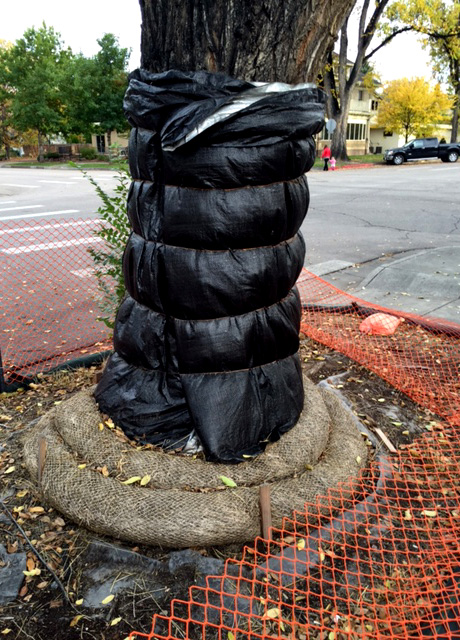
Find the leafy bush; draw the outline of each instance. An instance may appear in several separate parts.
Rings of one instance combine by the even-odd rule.
[[[81,157],[84,159],[89,160],[94,160],[98,158],[98,154],[96,150],[92,147],[82,147],[79,152]]]
[[[44,158],[47,159],[58,159],[60,158],[60,154],[57,152],[47,152],[44,154]]]
[[[127,198],[130,181],[128,170],[120,167],[117,171],[117,184],[114,195],[110,195],[105,192],[88,172],[80,168],[84,175],[94,187],[102,202],[97,211],[103,224],[94,234],[103,240],[106,245],[102,248],[88,250],[95,264],[95,272],[101,297],[99,303],[102,314],[98,319],[102,321],[110,328],[114,327],[116,312],[125,294],[125,288],[122,270],[122,259],[124,250],[130,234],[130,228],[127,213]]]

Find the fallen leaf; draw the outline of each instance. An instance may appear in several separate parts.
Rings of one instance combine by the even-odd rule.
[[[29,510],[30,513],[42,513],[46,510],[43,507],[39,506],[33,506],[35,507],[31,507]]]
[[[32,557],[28,557],[30,558],[27,558],[26,565],[28,571],[32,571],[35,567],[35,562],[33,558]]]
[[[424,515],[428,517],[436,517],[437,515],[437,511],[433,510],[422,510],[422,515]]]
[[[303,550],[305,547],[305,539],[299,539],[296,545],[298,550]]]
[[[234,635],[230,630],[227,634],[227,636],[228,640],[234,640]]]
[[[69,625],[71,627],[73,627],[77,625],[79,621],[83,616],[82,614],[78,614],[80,615],[76,615],[71,621]]]
[[[82,602],[84,601],[83,598],[81,598],[75,601],[75,605],[79,606],[84,603]]]
[[[23,574],[28,577],[32,577],[37,576],[41,574],[41,570],[39,568],[35,568],[29,571],[25,570],[24,569]]]
[[[16,467],[14,465],[9,467],[4,471],[5,476],[7,474],[13,473],[15,471]]]
[[[410,510],[409,509],[405,511],[404,520],[412,520],[412,515]]]
[[[281,612],[279,608],[270,608],[272,609],[268,609],[265,615],[265,617],[272,619],[278,618],[280,616]]]
[[[79,464],[77,468],[81,470],[86,468],[87,465],[84,463],[80,464]]]
[[[101,601],[101,604],[107,604],[111,602],[114,598],[115,596],[112,594],[106,597],[106,598]]]
[[[410,430],[406,430],[402,432],[402,435],[408,436],[410,432],[408,431]]]
[[[1,631],[1,634],[6,635],[12,631],[10,628],[6,628]]]
[[[361,462],[361,457],[359,456],[356,457],[356,461],[359,465]]]
[[[122,482],[123,485],[130,485],[137,482],[141,481],[141,477],[139,476],[134,476]]]
[[[142,486],[146,486],[150,481],[151,480],[151,476],[150,475],[147,475],[143,476],[140,482],[141,487]]]
[[[47,587],[48,586],[48,582],[46,581],[41,581],[37,586],[38,589],[43,589]]]
[[[22,490],[16,493],[16,497],[21,498],[26,496],[29,492],[28,490]]]
[[[110,623],[110,626],[114,626],[118,624],[122,619],[121,617],[116,617],[118,618],[114,618]]]
[[[222,475],[219,477],[223,484],[229,487],[235,488],[237,485],[232,479]]]

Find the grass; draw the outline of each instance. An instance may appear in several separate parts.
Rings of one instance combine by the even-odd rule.
[[[338,168],[344,166],[351,166],[355,164],[383,164],[383,154],[368,154],[364,155],[351,155],[349,161],[344,161],[338,160],[336,166]],[[320,157],[315,159],[314,168],[323,168],[323,162]]]
[[[53,169],[60,168],[71,169],[75,169],[74,164],[66,161],[61,162],[53,161],[45,161],[41,163],[34,161],[25,161],[7,162],[0,166],[4,166],[6,168],[30,168]],[[82,168],[86,170],[97,169],[106,169],[110,170],[117,169],[120,167],[127,166],[127,161],[123,159],[121,160],[115,160],[111,162],[102,162],[98,161],[90,162],[77,162],[79,168]]]

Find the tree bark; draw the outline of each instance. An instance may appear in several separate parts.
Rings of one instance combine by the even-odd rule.
[[[315,81],[335,40],[345,17],[354,5],[356,0],[242,0],[139,0],[142,14],[141,61],[142,67],[153,72],[161,72],[171,68],[185,71],[204,70],[227,73],[232,76],[251,81],[279,81],[291,83]]]
[[[39,130],[38,133],[38,162],[44,162],[44,154],[43,139],[42,134]]]

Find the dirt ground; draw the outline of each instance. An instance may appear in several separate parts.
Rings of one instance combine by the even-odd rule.
[[[53,509],[42,503],[39,493],[28,477],[22,462],[21,435],[44,413],[76,392],[93,384],[98,370],[94,367],[71,372],[60,372],[41,377],[28,389],[0,395],[0,496],[8,511],[46,562],[48,569],[34,554],[17,527],[10,521],[7,513],[0,511],[0,541],[10,553],[27,552],[27,572],[16,600],[0,608],[0,632],[7,640],[29,638],[36,640],[78,639],[119,640],[134,630],[150,633],[152,614],[169,612],[169,602],[174,598],[186,598],[189,587],[197,582],[196,572],[184,570],[168,583],[160,594],[142,590],[141,584],[133,591],[120,594],[96,610],[81,606],[82,572],[80,559],[93,539],[104,540],[66,520]],[[424,432],[437,418],[432,413],[421,408],[375,375],[342,355],[305,338],[300,346],[303,365],[308,375],[316,382],[336,376],[328,382],[346,397],[359,418],[371,432],[378,426],[397,449],[408,446],[417,434]],[[197,549],[199,553],[208,558],[240,558],[243,550],[235,546],[228,548]],[[157,548],[137,547],[107,539],[106,540],[158,560],[166,559],[167,551]],[[64,596],[48,568],[56,575],[65,591]]]

